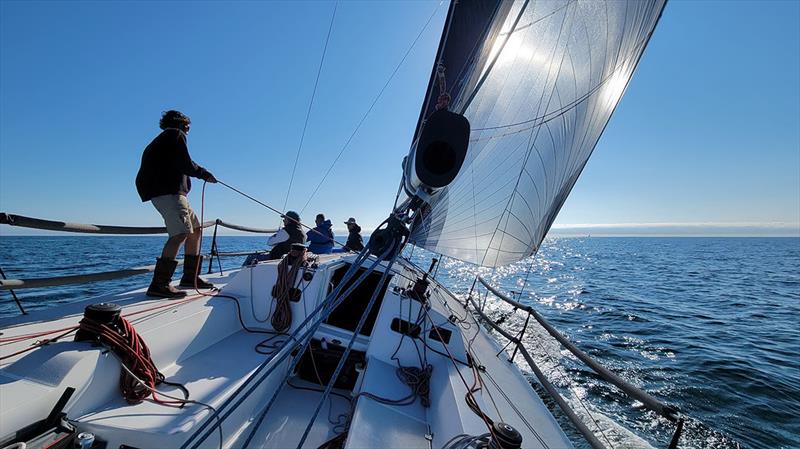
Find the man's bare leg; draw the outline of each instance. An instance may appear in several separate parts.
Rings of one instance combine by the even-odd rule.
[[[200,251],[200,238],[201,234],[200,229],[196,229],[190,234],[186,235],[186,240],[184,250],[185,255],[199,255]]]
[[[187,238],[187,234],[181,233],[170,237],[165,244],[162,252],[161,257],[167,259],[175,259],[179,251],[181,245]],[[187,249],[188,247],[188,241],[187,243]]]

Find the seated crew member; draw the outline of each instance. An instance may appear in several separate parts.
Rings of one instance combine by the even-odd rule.
[[[170,285],[171,279],[177,266],[176,257],[181,245],[185,242],[183,275],[180,282],[181,287],[209,289],[215,286],[196,276],[202,262],[199,245],[202,228],[196,215],[189,205],[187,195],[191,188],[190,176],[216,184],[216,178],[207,170],[193,162],[188,152],[187,137],[190,127],[191,119],[178,111],[170,110],[163,113],[159,125],[163,131],[145,148],[142,156],[141,165],[136,177],[136,188],[143,202],[150,201],[163,217],[169,236],[157,261],[151,283],[147,291],[148,296],[168,298],[181,298],[186,296],[186,292],[178,290]]]
[[[334,235],[332,231],[332,224],[330,220],[326,220],[324,214],[318,214],[315,220],[316,226],[313,230],[308,231],[306,235],[310,244],[309,247],[309,251],[316,254],[328,254],[332,252],[334,241]]]
[[[360,252],[364,248],[362,236],[360,234],[361,228],[356,222],[355,218],[350,217],[348,221],[344,222],[347,227],[349,233],[347,241],[344,249],[351,251]]]
[[[294,211],[288,211],[283,218],[283,222],[284,226],[275,234],[269,238],[267,244],[273,246],[268,255],[267,260],[272,260],[279,259],[290,251],[293,243],[305,244],[305,240],[300,223],[300,217],[298,213]]]

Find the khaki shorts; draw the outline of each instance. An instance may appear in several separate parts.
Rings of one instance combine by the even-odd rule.
[[[165,195],[152,198],[151,201],[154,206],[163,217],[168,233],[170,237],[180,234],[191,234],[196,230],[200,229],[200,224],[196,215],[189,205],[188,199],[183,195],[175,194],[173,195]]]

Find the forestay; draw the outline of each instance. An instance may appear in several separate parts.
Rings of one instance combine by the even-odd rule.
[[[512,263],[535,253],[580,174],[623,93],[657,23],[666,0],[599,1],[595,0],[498,2],[488,16],[482,2],[457,2],[451,8],[437,62],[443,66],[451,111],[462,113],[471,123],[470,145],[465,162],[456,180],[432,198],[421,222],[414,229],[411,241],[418,246],[462,260],[490,267]],[[436,105],[439,82],[434,69],[417,132]],[[478,33],[465,31],[466,26],[475,29],[477,17],[490,17]]]

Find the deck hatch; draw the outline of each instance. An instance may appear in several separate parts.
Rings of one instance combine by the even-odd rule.
[[[371,296],[377,287],[383,273],[375,271],[368,276],[337,308],[333,311],[324,323],[354,332],[360,318],[368,304]],[[371,336],[372,331],[386,291],[393,275],[389,275],[374,304],[360,332],[361,335]],[[338,268],[333,274],[328,292],[332,292],[340,282],[351,265],[347,264]],[[362,267],[350,282],[358,278],[366,270]]]

